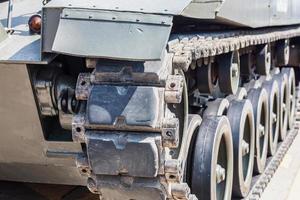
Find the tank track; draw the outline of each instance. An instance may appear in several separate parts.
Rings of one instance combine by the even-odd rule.
[[[174,53],[174,57],[173,61],[174,65],[184,69],[188,68],[192,63],[192,61],[198,60],[198,59],[211,57],[223,54],[237,50],[252,46],[265,44],[277,41],[283,39],[287,39],[300,36],[300,27],[296,26],[297,27],[279,28],[270,28],[262,30],[242,31],[238,31],[220,32],[205,34],[197,34],[175,35],[171,36],[171,40],[169,41],[168,48],[170,52]]]
[[[91,73],[83,73],[79,75],[76,88],[76,98],[82,102],[81,111],[73,118],[72,129],[73,140],[82,144],[85,153],[77,157],[76,164],[81,174],[88,177],[88,187],[92,192],[100,195],[100,199],[170,199],[193,200],[197,197],[191,194],[189,186],[183,180],[185,163],[187,162],[187,155],[192,135],[186,134],[180,143],[180,123],[184,124],[183,131],[188,131],[188,113],[184,113],[184,119],[181,119],[177,109],[183,99],[183,107],[187,107],[187,88],[183,71],[187,71],[191,67],[195,67],[195,63],[199,60],[206,62],[211,58],[219,55],[253,46],[265,44],[276,41],[300,36],[300,27],[290,27],[286,28],[272,28],[264,30],[242,31],[235,31],[205,34],[172,35],[166,51],[163,56],[162,61],[155,61],[147,62],[137,66],[131,62],[113,61],[105,64],[89,59],[86,66],[95,70]],[[257,198],[273,175],[296,134],[296,128],[290,132],[288,137],[280,147],[276,155],[268,165],[267,169],[254,186],[249,195],[249,199]],[[112,64],[118,70],[111,70]],[[176,159],[172,158],[174,154],[179,155]]]
[[[295,113],[295,118],[294,129],[290,130],[286,138],[280,145],[275,156],[273,156],[267,165],[265,170],[264,173],[255,178],[254,185],[253,183],[252,188],[249,194],[245,199],[248,200],[256,200],[260,199],[261,196],[271,180],[282,161],[285,155],[289,149],[297,135],[298,135],[300,127],[300,122],[299,124],[300,118],[300,89],[298,86],[297,91],[297,104],[296,106],[297,110]]]

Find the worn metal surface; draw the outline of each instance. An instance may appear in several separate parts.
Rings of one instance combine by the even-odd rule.
[[[172,22],[172,17],[165,15],[159,15],[135,13],[111,12],[98,10],[76,9],[66,8],[62,10],[58,25],[54,24],[47,19],[59,11],[44,9],[44,17],[50,25],[46,24],[43,33],[43,39],[48,40],[43,42],[43,51],[46,51],[59,53],[87,57],[99,57],[132,60],[157,60],[161,58],[162,53],[165,48],[171,30]],[[53,19],[57,22],[57,17]],[[48,37],[54,39],[45,39]],[[58,31],[54,29],[56,26]]]
[[[272,1],[266,0],[253,0],[250,5],[248,0],[227,0],[223,1],[207,0],[193,0],[181,14],[181,15],[200,19],[209,19],[216,22],[240,26],[246,26],[254,28],[270,26],[288,25],[300,23],[300,15],[298,11],[300,7],[300,2],[297,0],[276,0]]]
[[[144,135],[140,133],[135,134],[129,133],[121,133],[93,132],[87,132],[87,150],[91,168],[94,174],[98,175],[116,175],[125,174],[126,176],[143,177],[156,177],[159,171],[161,165],[159,155],[162,150],[160,134],[150,134]],[[139,162],[139,166],[135,164]],[[99,152],[103,152],[100,155]]]
[[[82,151],[80,145],[72,142],[56,142],[46,141],[43,135],[43,131],[40,122],[37,105],[34,98],[29,76],[26,65],[4,64],[0,64],[0,91],[2,95],[0,97],[0,116],[3,116],[0,121],[1,132],[0,149],[0,179],[5,180],[13,180],[52,183],[59,183],[85,185],[85,178],[81,177],[75,166],[74,156]],[[61,158],[48,157],[46,152],[55,152],[60,155],[66,155]]]
[[[108,10],[125,11],[145,13],[149,13],[172,14],[179,14],[188,4],[192,0],[145,0],[141,1],[131,0],[126,1],[118,0],[107,1],[105,0],[90,0],[86,1],[76,0],[70,0],[66,1],[62,0],[53,0],[45,6],[48,8],[55,8],[59,7],[66,8],[64,7],[71,8],[76,8],[97,9]]]
[[[105,126],[114,126],[118,123],[121,123],[120,126],[122,125],[148,127],[155,130],[161,127],[160,122],[164,114],[159,112],[165,108],[162,101],[163,91],[158,88],[128,86],[130,87],[114,86],[102,86],[94,86],[91,92],[87,106],[87,123],[92,125]],[[102,98],[97,98],[102,95]],[[120,115],[122,118],[121,120]]]
[[[250,5],[247,0],[227,0],[223,1],[207,0],[181,0],[183,1],[158,0],[150,1],[152,0],[135,1],[133,0],[125,2],[121,0],[107,1],[103,0],[99,1],[91,0],[83,2],[79,0],[71,0],[67,1],[59,0],[54,0],[47,5],[48,8],[57,8],[59,7],[95,9],[110,10],[118,11],[162,14],[179,15],[201,19],[209,19],[228,24],[256,27],[293,24],[300,23],[299,17],[300,15],[297,11],[300,7],[300,3],[296,0],[278,0],[274,1],[264,0],[253,0]],[[235,13],[231,11],[235,9]]]
[[[165,48],[171,28],[171,25],[156,25],[154,24],[148,25],[137,23],[132,23],[122,22],[122,23],[98,21],[69,19],[60,19],[60,21],[52,48],[53,52],[78,56],[89,57],[96,57],[132,60],[156,60],[160,59],[162,53]],[[161,20],[165,20],[164,16]]]
[[[167,86],[179,83],[180,88],[180,81],[174,81],[171,70],[169,70],[170,56],[165,56],[166,61],[162,61],[161,72],[154,69],[151,73],[160,77],[167,77],[166,81],[162,82],[157,78],[151,82],[147,79],[142,80],[137,76],[126,76],[130,81],[111,80],[103,85],[103,73],[110,73],[114,78],[120,71],[119,63],[115,62],[117,68],[103,66],[90,62],[90,67],[96,67],[95,72],[81,74],[78,80],[76,91],[77,98],[86,101],[86,110],[76,115],[73,121],[73,140],[80,142],[84,142],[86,146],[84,159],[77,159],[77,166],[82,173],[89,177],[87,185],[92,192],[100,194],[105,198],[118,199],[162,199],[176,197],[186,199],[196,198],[190,192],[188,185],[182,181],[183,177],[180,165],[185,163],[187,159],[186,155],[177,159],[172,159],[167,152],[171,147],[188,153],[189,144],[185,144],[178,148],[179,144],[179,121],[174,113],[167,107],[166,100],[173,100],[177,94],[176,99],[183,99],[174,85],[171,89]],[[150,70],[140,71],[141,66],[124,62],[122,66],[129,66],[137,74],[149,74]],[[178,74],[178,77],[184,80],[183,75]],[[181,103],[177,100],[175,105]],[[153,64],[161,62],[153,62]]]

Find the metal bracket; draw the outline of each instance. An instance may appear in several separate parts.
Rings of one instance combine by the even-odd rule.
[[[164,147],[170,147],[174,148],[178,147],[179,141],[179,122],[178,118],[173,118],[169,119],[165,119],[164,121],[162,130],[163,144]]]
[[[47,116],[54,116],[58,114],[57,109],[55,109],[52,98],[51,93],[52,87],[53,85],[51,80],[37,80],[34,85],[35,87],[37,97],[39,106],[40,108],[41,114]]]
[[[165,101],[168,103],[174,103],[176,104],[181,103],[182,98],[182,94],[183,90],[184,80],[183,76],[179,75],[169,75],[166,81],[165,92]]]
[[[90,74],[88,73],[83,73],[79,74],[77,81],[75,93],[76,99],[81,100],[87,100],[90,93],[91,85],[90,78]]]
[[[84,9],[74,9],[64,8],[62,14],[62,19],[72,19],[91,20],[96,21],[94,20],[106,21],[127,22],[139,23],[148,24],[156,24],[169,26],[172,25],[172,17],[171,15],[167,15],[163,17],[160,15],[152,14],[148,14],[146,15],[141,13],[137,13],[129,12],[125,14],[123,12],[111,11],[98,10]]]

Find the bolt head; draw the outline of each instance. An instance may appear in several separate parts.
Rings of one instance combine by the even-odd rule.
[[[226,172],[224,168],[220,165],[217,165],[216,170],[216,179],[217,183],[221,183],[222,182],[226,179]]]
[[[250,152],[250,147],[248,143],[244,140],[242,142],[242,155],[244,156]]]

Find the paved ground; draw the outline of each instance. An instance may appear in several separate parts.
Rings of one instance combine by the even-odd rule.
[[[278,169],[275,174],[272,180],[266,189],[261,199],[264,200],[300,200],[300,135],[298,135],[295,140],[293,144],[287,153],[283,161]]]

